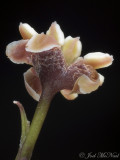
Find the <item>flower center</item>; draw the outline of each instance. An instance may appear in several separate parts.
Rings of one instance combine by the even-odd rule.
[[[48,84],[52,86],[52,87],[57,89],[60,88],[61,83],[64,78],[63,78],[65,75],[67,71],[67,70],[63,56],[61,52],[61,49],[56,47],[50,50],[45,51],[32,55],[32,62],[35,69],[41,80],[42,85],[46,85]]]
[[[84,75],[88,76],[91,80],[95,81],[98,79],[98,75],[94,68],[92,66],[84,64],[84,60],[85,59],[81,58],[79,60],[72,64],[68,67],[67,66],[64,59],[63,55],[60,48],[55,47],[55,48],[45,51],[38,53],[33,54],[32,57],[32,62],[35,69],[41,81],[42,87],[46,86],[51,89],[55,92],[57,92],[63,89],[65,89],[72,90],[75,83],[78,78],[84,74]]]

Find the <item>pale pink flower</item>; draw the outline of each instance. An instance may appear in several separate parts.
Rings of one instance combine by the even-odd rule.
[[[104,78],[101,74],[97,73],[96,69],[106,67],[112,64],[113,57],[106,53],[97,52],[93,53],[89,53],[83,57],[80,57],[82,48],[82,45],[79,37],[74,38],[70,36],[65,38],[63,33],[59,25],[55,21],[50,27],[46,34],[42,33],[41,34],[37,33],[34,29],[27,24],[23,23],[20,23],[19,30],[23,39],[18,41],[13,42],[8,45],[6,50],[6,54],[11,61],[15,63],[25,63],[33,66],[28,71],[24,73],[24,79],[26,88],[28,92],[35,100],[39,101],[42,91],[46,86],[51,93],[55,93],[61,91],[62,95],[69,100],[73,100],[80,94],[86,94],[96,90],[100,86],[104,83]]]

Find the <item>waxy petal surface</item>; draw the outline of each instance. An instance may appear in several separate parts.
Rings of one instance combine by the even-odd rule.
[[[70,36],[68,36],[65,40],[64,45],[62,49],[64,57],[66,61],[67,65],[69,65],[80,56],[82,48],[82,45],[78,37],[77,38],[73,38]]]
[[[26,51],[30,52],[37,53],[52,49],[52,48],[56,47],[60,47],[56,40],[52,37],[44,34],[42,33],[40,34],[34,35],[28,42],[26,46]]]
[[[92,66],[96,69],[107,67],[111,65],[113,60],[113,56],[110,55],[106,53],[98,52],[94,52],[92,53],[88,53],[88,54],[84,56],[84,60],[86,64],[88,64]]]
[[[78,96],[78,94],[76,93],[71,93],[71,90],[63,89],[65,90],[61,90],[61,94],[68,100],[73,100],[77,98]]]
[[[20,23],[19,28],[20,33],[23,39],[29,39],[33,36],[37,34],[38,34],[29,24],[25,23]]]
[[[64,34],[61,29],[59,25],[55,22],[53,22],[49,29],[46,33],[46,34],[51,36],[55,38],[58,43],[58,44],[63,45],[64,43]]]
[[[27,52],[26,53],[25,47],[28,41],[29,40],[18,40],[20,41],[15,41],[9,44],[8,45],[6,49],[6,54],[11,61],[18,64],[22,64],[24,63],[28,64],[32,64],[31,59],[31,53]]]
[[[99,75],[100,83],[100,85],[101,87],[104,82],[104,78],[105,80],[104,76],[98,73]]]

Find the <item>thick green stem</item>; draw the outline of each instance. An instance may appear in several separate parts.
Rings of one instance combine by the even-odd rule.
[[[38,137],[44,121],[48,111],[49,107],[52,97],[52,95],[47,93],[46,92],[48,91],[44,92],[41,96],[41,98],[37,106],[32,122],[28,133],[25,141],[21,149],[19,150],[21,150],[19,155],[21,156],[17,157],[16,156],[16,160],[30,160],[32,155],[33,150]]]

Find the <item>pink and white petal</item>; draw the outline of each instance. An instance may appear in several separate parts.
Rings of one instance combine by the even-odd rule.
[[[83,74],[83,75],[78,78],[74,85],[72,92],[83,94],[87,94],[92,92],[98,89],[98,88],[101,84],[99,76],[97,80],[92,80],[87,76]]]
[[[70,36],[68,36],[65,40],[64,45],[62,49],[64,57],[68,66],[81,55],[82,45],[80,39],[79,41],[79,37],[75,38],[73,38]]]
[[[40,34],[34,35],[28,42],[26,46],[26,51],[30,52],[37,53],[52,49],[52,48],[56,47],[60,47],[60,46],[54,38],[48,35],[46,35],[42,33]]]
[[[38,77],[36,72],[35,72],[34,68],[31,68],[25,72],[24,75],[24,80],[26,88],[28,92],[32,97],[34,99],[37,101],[39,101],[42,90],[41,82],[40,81],[39,77]]]
[[[15,63],[20,64],[20,63],[23,64],[23,63],[32,64],[31,59],[31,53],[27,52],[26,53],[25,47],[28,41],[29,40],[18,40],[20,41],[15,41],[7,45],[6,50],[6,54],[11,61]]]
[[[86,64],[88,64],[92,66],[96,69],[103,68],[108,66],[112,64],[113,60],[113,56],[110,55],[106,53],[98,52],[94,52],[92,53],[88,53],[88,54],[84,56],[84,60]]]
[[[37,34],[38,34],[29,24],[25,23],[20,23],[19,28],[20,33],[23,39],[29,39],[33,36]]]
[[[64,34],[59,25],[55,22],[53,22],[50,27],[48,31],[47,30],[46,34],[51,36],[55,38],[58,43],[58,44],[63,45],[64,43]]]
[[[65,90],[62,90],[60,91],[63,96],[68,100],[73,100],[77,98],[78,96],[78,94],[76,93],[71,93],[71,90],[63,89]]]

